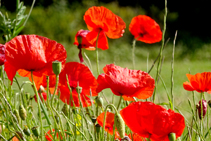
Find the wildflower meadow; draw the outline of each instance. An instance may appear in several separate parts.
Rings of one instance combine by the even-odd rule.
[[[162,28],[154,19],[147,15],[138,14],[130,19],[130,24],[126,25],[120,14],[115,13],[103,5],[89,7],[83,15],[84,24],[86,24],[86,29],[78,28],[72,45],[78,49],[78,61],[67,61],[68,53],[67,48],[69,47],[49,38],[34,34],[26,35],[21,32],[25,27],[33,11],[35,0],[33,0],[30,10],[26,13],[26,7],[23,2],[17,0],[15,17],[11,18],[6,12],[0,12],[0,28],[3,33],[2,42],[0,45],[0,140],[5,141],[99,141],[207,141],[211,140],[211,123],[209,119],[211,103],[208,97],[211,92],[211,72],[199,72],[195,74],[187,71],[186,75],[179,77],[186,77],[186,81],[180,84],[184,91],[188,93],[192,97],[185,100],[187,106],[186,111],[179,104],[181,95],[175,92],[174,84],[175,80],[180,78],[175,77],[175,64],[174,62],[177,31],[175,33],[172,47],[170,69],[171,75],[168,82],[164,81],[162,75],[164,58],[163,51],[168,42],[168,38],[165,33],[168,25],[166,19],[168,15],[167,4],[167,0],[162,0],[165,1]],[[124,55],[130,54],[129,58],[132,58],[129,67],[123,67],[114,63],[108,63],[102,67],[99,57],[107,50],[112,50],[108,40],[121,40],[126,30],[134,37],[129,46],[131,52]],[[139,41],[150,46],[156,43],[160,46],[156,56],[151,63],[145,63],[149,66],[147,71],[136,69],[139,63],[136,59],[136,45]],[[164,100],[160,103],[157,99],[161,94],[157,92],[161,89],[166,93],[162,96]],[[86,52],[93,54],[94,58],[90,59]],[[165,84],[170,82],[170,87]]]

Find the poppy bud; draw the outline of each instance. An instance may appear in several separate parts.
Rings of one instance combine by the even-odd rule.
[[[127,136],[126,136],[119,141],[131,141],[129,137]]]
[[[176,141],[176,134],[174,133],[169,133],[168,137],[169,139],[169,141]]]
[[[38,126],[36,126],[31,129],[34,135],[37,137],[40,135],[40,131]]]
[[[66,102],[63,106],[62,111],[64,114],[64,115],[68,116],[69,108]]]
[[[99,107],[103,107],[103,98],[99,96],[98,95],[95,99],[96,102]]]
[[[77,93],[80,94],[81,94],[82,90],[82,87],[78,86],[76,88]]]
[[[208,104],[211,109],[211,100],[210,101],[209,99]]]
[[[95,124],[97,119],[93,116],[91,119],[93,124]]]
[[[41,85],[40,86],[40,87],[38,91],[38,93],[41,93],[39,94],[44,93],[46,92],[44,87]]]
[[[61,62],[57,61],[53,61],[52,64],[53,71],[55,75],[59,75],[61,71],[62,66]]]
[[[96,132],[99,133],[100,131],[101,126],[98,124],[95,125],[96,128]]]
[[[22,120],[25,120],[27,116],[27,113],[23,105],[20,105],[19,108],[19,114]]]
[[[15,116],[18,122],[19,122],[20,118],[19,114],[17,109],[16,108],[13,112],[13,113]]]
[[[202,119],[205,115],[207,110],[207,104],[206,100],[203,100],[202,98],[202,104],[201,103],[201,101],[199,101],[199,103],[196,108],[198,109],[198,114],[200,119]],[[203,113],[201,113],[201,105],[202,105],[202,110],[203,108]],[[203,114],[203,117],[202,116]]]
[[[119,113],[116,113],[115,116],[116,125],[117,131],[118,131],[121,138],[124,138],[125,136],[125,122],[124,121]]]
[[[27,136],[30,136],[31,134],[30,130],[26,125],[23,131]]]

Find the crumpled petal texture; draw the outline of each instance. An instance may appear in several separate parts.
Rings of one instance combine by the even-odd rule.
[[[134,37],[139,41],[141,41],[147,43],[155,43],[161,41],[162,37],[162,32],[159,25],[151,18],[149,16],[143,15],[139,15],[135,17],[131,20],[131,22],[129,26],[129,30]]]
[[[57,60],[58,61],[62,62],[62,67],[63,69],[66,59],[67,56],[65,48],[60,44],[55,41],[48,39],[48,38],[36,35],[19,35],[10,41],[5,44],[6,48],[5,52],[6,60],[7,65],[5,65],[5,70],[10,80],[13,81],[13,77],[14,77],[17,70],[22,69],[29,71],[31,71],[47,75],[52,75],[53,73],[52,66],[52,62]],[[9,70],[12,69],[14,70]]]
[[[103,89],[110,88],[115,95],[122,96],[126,99],[124,100],[132,100],[132,97],[136,97],[139,99],[146,99],[152,96],[154,90],[155,84],[155,82],[153,78],[147,73],[140,70],[131,70],[126,68],[122,68],[113,64],[109,64],[111,65],[106,65],[103,69],[104,73],[99,75],[97,79],[98,84],[99,84],[96,91],[97,91],[97,93],[101,92]]]
[[[184,82],[183,85],[184,89],[190,91],[196,91],[200,93],[203,92],[207,92],[211,94],[211,72],[205,72],[201,73],[198,73],[194,75],[188,74],[186,74],[187,78],[188,78],[189,82]]]
[[[156,141],[160,140],[165,141],[169,141],[168,136],[169,133],[175,133],[177,138],[181,136],[184,130],[185,126],[185,121],[183,116],[178,113],[176,113],[170,109],[168,110],[167,110],[161,106],[155,104],[151,102],[142,102],[138,101],[140,102],[134,102],[132,103],[127,107],[121,110],[120,113],[125,122],[125,123],[133,132],[137,133],[141,136],[146,138],[150,137],[151,140]]]

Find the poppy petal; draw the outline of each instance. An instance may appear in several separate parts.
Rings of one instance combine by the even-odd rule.
[[[9,80],[11,81],[11,86],[13,82],[13,80],[14,76],[15,78],[16,72],[18,69],[13,66],[8,62],[5,62],[4,66],[6,67],[4,69],[7,74]]]

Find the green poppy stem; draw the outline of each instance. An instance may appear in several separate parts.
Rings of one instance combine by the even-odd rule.
[[[41,135],[41,141],[43,140],[43,127],[42,118],[40,104],[40,100],[37,89],[36,88],[35,81],[34,83],[33,76],[33,71],[31,71],[31,76],[33,87],[34,90],[37,98],[38,107],[39,117],[40,122],[41,132],[40,137]]]
[[[161,67],[161,65],[163,57],[163,51],[165,42],[165,38],[166,26],[167,10],[167,0],[165,0],[165,10],[164,19],[164,23],[162,37],[162,44],[160,50],[159,61],[158,62],[156,76],[155,83],[156,85],[154,91],[153,98],[153,102],[155,102],[156,93],[157,85],[159,77],[159,75],[161,72],[160,73]]]

